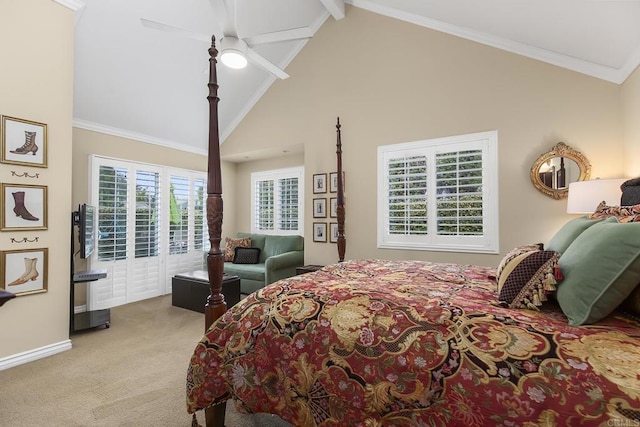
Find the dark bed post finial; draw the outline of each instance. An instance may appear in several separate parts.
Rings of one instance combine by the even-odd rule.
[[[215,46],[215,36],[212,36],[211,46],[208,50],[210,57],[210,76],[208,84],[209,93],[207,97],[209,104],[209,126],[207,190],[207,222],[211,247],[207,256],[207,264],[210,286],[210,294],[207,299],[205,307],[205,331],[212,323],[226,312],[227,306],[222,293],[222,286],[224,263],[223,253],[220,247],[223,216],[221,165],[219,141],[218,106],[219,101],[216,65],[218,52]],[[224,426],[225,409],[226,405],[224,403],[205,409],[206,427],[220,427]]]
[[[338,231],[337,246],[338,248],[339,262],[343,262],[344,260],[346,248],[346,240],[344,234],[345,211],[344,202],[343,172],[342,169],[342,155],[341,132],[341,127],[339,117],[337,117],[337,125],[336,123],[337,141],[336,143],[337,149],[336,153],[337,155],[337,215]]]

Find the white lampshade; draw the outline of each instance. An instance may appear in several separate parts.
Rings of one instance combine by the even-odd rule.
[[[621,193],[620,185],[627,180],[621,177],[620,179],[601,179],[573,182],[569,184],[567,207],[567,213],[574,214],[584,214],[594,212],[600,202],[604,201],[608,206],[616,206],[620,205]]]

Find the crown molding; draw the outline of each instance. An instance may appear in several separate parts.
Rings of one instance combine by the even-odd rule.
[[[369,0],[346,0],[347,4],[372,12],[449,34],[516,54],[534,59],[617,84],[622,84],[640,63],[640,45],[631,60],[620,69],[587,61],[545,49],[540,48],[475,31],[389,7],[377,4]]]
[[[74,11],[74,12],[79,10],[85,6],[85,2],[81,0],[53,0],[53,1]]]
[[[208,155],[208,149],[202,149],[186,144],[138,133],[79,119],[73,119],[73,127],[105,134],[119,137],[150,144],[206,156]]]

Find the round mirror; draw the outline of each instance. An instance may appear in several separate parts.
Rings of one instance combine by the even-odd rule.
[[[579,152],[573,149],[562,142],[560,142],[554,146],[552,150],[541,155],[532,166],[531,171],[531,179],[535,187],[544,194],[557,199],[567,198],[568,193],[568,187],[571,182],[581,181],[589,179],[591,168],[589,161]]]

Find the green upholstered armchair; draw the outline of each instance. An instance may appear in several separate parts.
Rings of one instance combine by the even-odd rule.
[[[224,273],[237,276],[241,279],[241,294],[248,294],[278,280],[296,275],[296,267],[304,265],[304,237],[294,235],[270,235],[239,232],[236,238],[251,237],[251,247],[260,248],[260,258],[258,264],[236,264],[229,262],[224,262]]]

